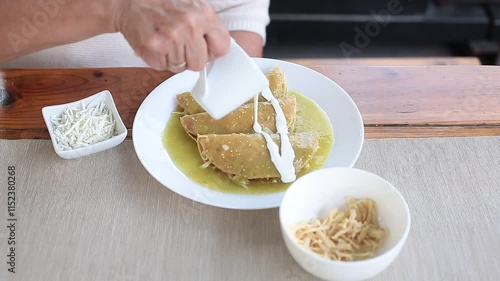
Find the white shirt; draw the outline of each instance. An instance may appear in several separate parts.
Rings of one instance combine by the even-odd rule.
[[[80,42],[54,47],[37,52],[0,64],[0,68],[64,68],[97,67],[146,67],[147,65],[143,60],[135,55],[133,50],[125,39],[121,33],[112,33],[108,34],[103,34]],[[266,36],[266,27],[270,20],[268,14],[269,0],[208,0],[226,27],[230,31],[249,31],[257,33],[265,40]]]

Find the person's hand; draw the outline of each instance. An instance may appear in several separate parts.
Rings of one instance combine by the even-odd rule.
[[[207,62],[225,54],[229,51],[230,43],[229,33],[223,25],[210,5],[203,0],[118,0],[115,10],[115,28],[122,33],[137,54],[152,67],[158,70],[168,70],[176,73],[188,69],[198,71],[204,68]]]

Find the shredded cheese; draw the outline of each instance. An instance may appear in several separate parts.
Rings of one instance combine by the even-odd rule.
[[[115,122],[112,114],[109,109],[107,109],[104,102],[101,102],[100,104],[93,107],[85,108],[83,102],[81,108],[71,107],[66,108],[60,117],[51,116],[51,120],[53,124],[54,134],[59,145],[64,150],[69,150],[94,144],[108,139],[115,135]]]
[[[364,260],[375,256],[377,251],[381,246],[388,230],[379,226],[376,205],[375,201],[368,199],[358,199],[348,196],[345,210],[332,209],[327,218],[316,218],[308,222],[304,222],[295,226],[293,231],[298,242],[311,251],[327,259],[345,261],[351,261]]]

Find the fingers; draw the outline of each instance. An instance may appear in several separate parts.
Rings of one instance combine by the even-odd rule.
[[[213,29],[204,36],[207,45],[208,53],[208,57],[210,61],[216,58],[224,55],[228,53],[230,48],[230,34],[224,29]]]
[[[226,54],[229,50],[230,44],[230,37],[229,33],[222,23],[212,10],[209,10],[207,17],[210,25],[206,26],[192,37],[189,44],[186,47],[186,59],[188,63],[188,68],[192,70],[198,71],[203,69],[208,61],[212,61],[216,58]]]
[[[199,71],[204,68],[208,60],[208,53],[207,44],[203,37],[196,37],[198,38],[193,38],[192,42],[186,46],[186,59],[188,63],[188,68],[195,71]]]
[[[137,56],[141,57],[149,66],[157,70],[168,70],[168,65],[167,57],[160,51],[164,48],[164,44],[161,44],[161,39],[157,37],[152,36],[151,39],[138,47],[134,48],[137,50],[135,52]]]
[[[188,69],[198,71],[204,68],[207,62],[225,54],[229,51],[230,41],[229,33],[210,6],[203,1],[186,1],[167,0],[146,6],[140,2],[127,6],[129,10],[123,13],[125,18],[121,22],[126,23],[119,29],[139,56],[152,67],[159,70],[168,70],[176,73]]]
[[[167,59],[167,63],[166,65],[168,70],[172,72],[177,73],[185,70],[186,69],[188,64],[186,59],[185,50],[185,44],[182,42],[175,42],[165,49],[169,53],[166,55]]]

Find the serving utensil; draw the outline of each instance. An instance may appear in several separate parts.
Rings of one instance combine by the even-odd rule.
[[[231,37],[231,45],[229,53],[208,64],[200,73],[199,77],[191,92],[192,96],[207,113],[215,119],[220,119],[240,106],[269,86],[267,78],[255,63],[237,43]]]

